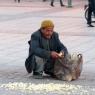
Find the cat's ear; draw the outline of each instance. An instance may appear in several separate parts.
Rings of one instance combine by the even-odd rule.
[[[82,59],[83,55],[82,57],[82,54],[78,54],[78,58],[81,59]]]
[[[79,61],[82,63],[83,63],[83,55],[82,54],[78,54]]]

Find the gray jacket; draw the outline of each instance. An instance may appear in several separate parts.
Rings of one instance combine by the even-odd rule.
[[[49,48],[48,50],[47,45],[47,39],[45,39],[42,35],[40,28],[39,30],[35,32],[31,35],[30,46],[30,54],[38,56],[42,58],[46,58],[46,59],[50,58],[50,52],[53,51],[60,52],[61,51],[65,51],[63,52],[67,53],[67,49],[60,41],[57,33],[55,32],[53,32],[53,34],[51,38],[51,39],[48,40]]]

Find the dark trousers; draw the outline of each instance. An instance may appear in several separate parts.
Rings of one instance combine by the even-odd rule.
[[[54,0],[51,0],[51,5],[54,5]],[[60,4],[62,7],[63,3],[62,0],[60,0]]]
[[[16,0],[14,1],[20,3],[20,0]]]
[[[43,70],[46,74],[53,75],[54,63],[54,61],[52,60],[46,60],[37,56],[35,56],[35,60],[34,61],[36,62],[33,62],[34,66],[33,65],[34,69],[33,67],[33,73],[37,73],[42,74],[43,72]]]
[[[93,8],[88,8],[88,15],[87,24],[91,24],[92,18],[91,18],[93,10],[91,9]]]

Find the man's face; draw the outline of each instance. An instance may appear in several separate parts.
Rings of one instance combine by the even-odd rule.
[[[43,35],[46,39],[50,39],[53,33],[53,27],[47,27],[49,28],[42,29],[42,33]]]

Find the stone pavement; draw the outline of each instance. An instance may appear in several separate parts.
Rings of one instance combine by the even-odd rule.
[[[57,3],[55,8],[54,6],[53,8],[48,5],[47,6],[48,2],[43,3],[43,2],[38,3],[38,2],[33,3],[29,2],[30,3],[23,2],[23,4],[18,4],[13,2],[7,3],[0,3],[0,95],[94,95],[95,91],[95,68],[94,70],[95,64],[95,47],[94,49],[95,43],[95,28],[93,28],[87,27],[86,22],[84,18],[84,11],[83,7],[85,3],[85,1],[79,1],[82,3],[77,5],[76,6],[77,2],[74,3],[75,6],[73,8],[61,7]],[[41,21],[45,19],[50,19],[54,21],[55,25],[55,30],[58,31],[61,40],[68,48],[69,52],[78,52],[83,54],[84,61],[83,70],[83,71],[79,79],[75,81],[69,82],[56,80],[49,77],[44,78],[46,79],[40,80],[36,80],[32,78],[32,74],[27,74],[24,65],[25,60],[28,54],[28,45],[27,41],[29,40],[31,35],[35,30],[39,28]]]

